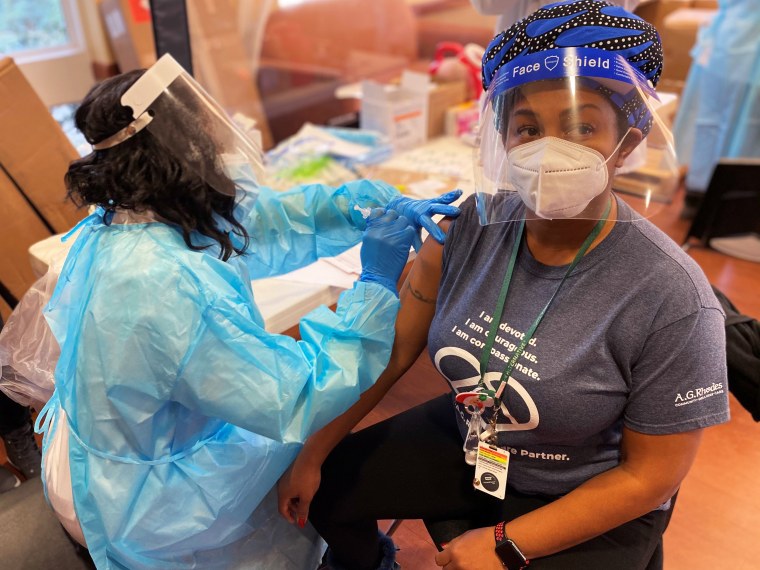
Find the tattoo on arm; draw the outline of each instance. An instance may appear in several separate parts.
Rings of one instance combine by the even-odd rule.
[[[409,280],[406,281],[406,287],[413,296],[418,300],[424,303],[429,304],[436,304],[437,300],[436,298],[429,298],[425,296],[419,291],[413,288]]]

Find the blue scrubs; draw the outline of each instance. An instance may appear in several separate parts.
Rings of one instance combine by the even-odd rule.
[[[301,341],[267,332],[253,296],[249,278],[277,275],[308,264],[318,257],[337,254],[360,241],[362,217],[352,208],[385,205],[397,192],[385,184],[360,181],[336,189],[315,185],[280,194],[262,188],[258,194],[244,193],[235,213],[253,237],[247,254],[224,262],[217,258],[218,248],[190,251],[177,228],[160,222],[105,226],[100,212],[87,218],[68,256],[45,316],[61,347],[50,413],[62,406],[69,418],[71,472],[75,507],[89,549],[98,568],[224,568],[303,568],[313,560],[315,535],[287,524],[276,515],[273,486],[298,452],[305,438],[351,406],[382,372],[390,355],[398,300],[386,287],[360,282],[341,295],[335,313],[322,306],[301,319]],[[56,428],[54,420],[48,427],[46,441]]]

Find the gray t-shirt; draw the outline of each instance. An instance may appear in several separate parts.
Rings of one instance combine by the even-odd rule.
[[[508,481],[513,488],[525,493],[563,494],[619,463],[622,426],[644,434],[669,434],[702,428],[729,420],[723,313],[701,269],[669,238],[618,199],[619,219],[608,236],[584,257],[565,282],[512,373],[499,420],[499,443],[511,452]],[[480,358],[517,231],[517,223],[479,226],[473,197],[463,203],[461,214],[452,225],[446,241],[437,309],[429,334],[429,349],[434,363],[456,392],[471,390],[478,384]],[[520,340],[558,286],[568,267],[546,266],[533,258],[523,240],[499,329],[491,352],[486,381],[496,383]],[[461,430],[466,432],[466,411],[455,405]]]

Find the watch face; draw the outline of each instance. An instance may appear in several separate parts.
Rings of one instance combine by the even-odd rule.
[[[498,544],[495,549],[496,552],[504,565],[510,570],[519,570],[526,565],[526,559],[514,543],[511,540],[507,539]]]

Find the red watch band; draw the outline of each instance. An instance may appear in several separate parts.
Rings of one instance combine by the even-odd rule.
[[[505,528],[506,522],[502,521],[495,525],[494,530],[494,536],[496,544],[496,552],[507,570],[526,570],[530,564],[530,560],[525,557],[514,542],[507,537]]]
[[[506,523],[504,520],[496,525],[494,531],[495,539],[497,543],[501,542],[506,539],[505,527]]]

